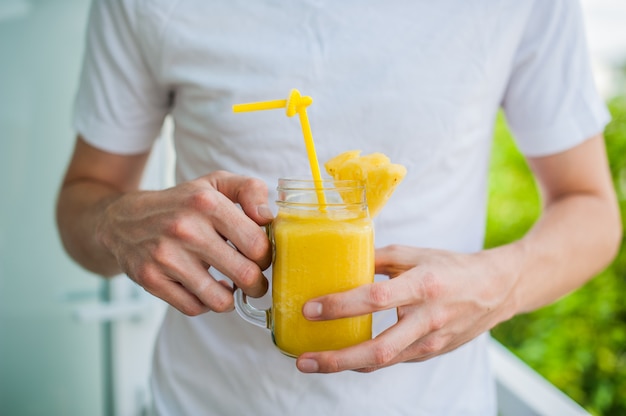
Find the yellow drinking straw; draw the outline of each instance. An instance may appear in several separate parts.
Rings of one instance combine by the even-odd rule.
[[[313,139],[306,109],[313,101],[310,96],[301,96],[300,92],[296,89],[292,89],[289,96],[286,100],[277,100],[238,104],[233,105],[233,113],[256,111],[285,108],[287,117],[292,117],[297,113],[299,116],[306,149],[311,171],[314,181],[318,200],[321,210],[325,210],[326,202],[325,196],[321,187],[322,183],[322,179]]]

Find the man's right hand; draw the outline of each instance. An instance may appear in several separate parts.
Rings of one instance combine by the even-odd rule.
[[[57,218],[62,239],[69,253],[85,267],[97,273],[107,275],[123,272],[149,292],[162,299],[187,315],[197,315],[210,310],[220,312],[233,310],[232,288],[226,281],[216,281],[208,269],[213,267],[229,278],[249,296],[260,297],[267,291],[268,284],[262,272],[271,263],[271,245],[261,226],[271,222],[272,216],[267,204],[267,187],[263,181],[222,171],[216,172],[162,191],[138,191],[137,187],[147,155],[115,155],[95,149],[79,138],[75,151],[59,195]]]

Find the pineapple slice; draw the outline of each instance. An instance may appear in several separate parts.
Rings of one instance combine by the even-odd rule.
[[[371,218],[376,216],[384,206],[397,186],[406,175],[406,168],[398,164],[393,164],[387,156],[381,153],[373,153],[368,155],[360,156],[361,151],[355,150],[342,153],[325,163],[325,170],[336,180],[359,180],[365,182],[366,192],[366,198]]]
[[[337,169],[341,167],[346,161],[359,157],[361,150],[352,150],[343,153],[333,158],[325,163],[325,168],[329,175],[330,175],[334,178]]]

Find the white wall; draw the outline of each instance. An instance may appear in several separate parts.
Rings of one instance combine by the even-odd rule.
[[[623,70],[619,66],[626,67],[626,0],[581,0],[583,12],[587,33],[587,38],[597,85],[600,92],[604,97],[609,98],[619,94],[626,94],[626,85]]]
[[[80,70],[89,0],[0,0],[0,415],[93,416],[136,416],[145,414],[149,405],[148,379],[153,341],[165,306],[121,275],[106,285],[104,280],[81,269],[67,257],[58,239],[54,221],[54,207],[57,190],[72,150],[75,134],[71,126],[71,113]],[[143,187],[152,189],[171,184],[173,151],[169,140],[160,140],[149,162]],[[102,302],[105,287],[110,295],[110,303]],[[166,124],[165,137],[172,125]]]
[[[23,1],[0,0],[0,415],[100,415],[102,411],[101,327],[98,323],[82,324],[71,319],[71,311],[76,304],[94,301],[100,286],[100,279],[80,269],[66,257],[58,240],[54,223],[54,207],[55,195],[74,140],[70,124],[70,114],[82,53],[84,28],[88,7],[88,0]],[[65,295],[70,291],[86,295],[68,303]]]

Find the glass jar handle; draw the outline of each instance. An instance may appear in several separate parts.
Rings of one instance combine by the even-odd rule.
[[[263,328],[270,329],[270,309],[262,310],[256,308],[247,302],[247,297],[240,288],[236,288],[234,295],[235,308],[237,312],[245,321]]]

